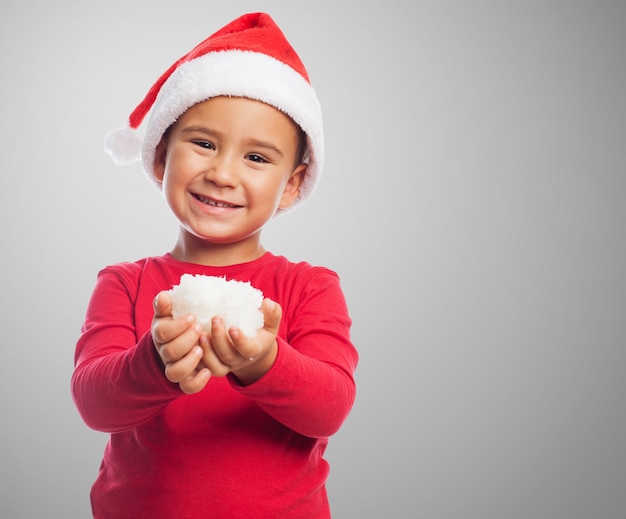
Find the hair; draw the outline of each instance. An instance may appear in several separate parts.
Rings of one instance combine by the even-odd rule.
[[[296,167],[304,161],[305,156],[307,149],[307,134],[298,124],[294,122],[297,134],[297,144],[295,162],[294,167]]]

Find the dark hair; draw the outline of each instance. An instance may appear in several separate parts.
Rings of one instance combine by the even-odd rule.
[[[295,166],[297,166],[303,162],[307,148],[307,135],[301,127],[294,122],[296,128],[297,136],[297,146],[296,153]]]

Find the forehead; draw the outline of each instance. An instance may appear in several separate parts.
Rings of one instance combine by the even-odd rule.
[[[258,122],[265,124],[297,128],[299,128],[295,122],[286,114],[280,110],[264,102],[243,97],[236,97],[218,96],[200,102],[193,105],[189,108],[179,117],[178,121],[193,118],[200,118],[215,119],[224,118],[229,121],[238,122],[247,122],[251,123]]]

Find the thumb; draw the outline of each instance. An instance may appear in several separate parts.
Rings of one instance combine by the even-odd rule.
[[[162,291],[158,293],[153,302],[154,314],[155,317],[163,317],[171,315],[172,311],[172,307],[170,295],[168,291]]]
[[[269,298],[264,298],[261,309],[264,316],[264,329],[277,336],[278,332],[282,315],[282,309],[279,304]]]

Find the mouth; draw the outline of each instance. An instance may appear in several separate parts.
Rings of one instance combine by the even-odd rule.
[[[240,207],[239,205],[231,204],[227,202],[221,201],[206,197],[202,195],[196,194],[192,194],[196,199],[202,203],[210,206],[222,208],[236,208]]]

